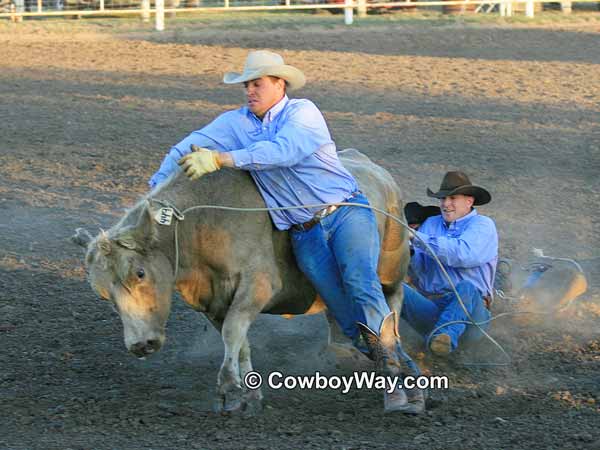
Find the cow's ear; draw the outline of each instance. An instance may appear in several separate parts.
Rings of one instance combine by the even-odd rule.
[[[123,233],[125,234],[120,235],[116,238],[116,242],[118,245],[127,249],[134,250],[138,249],[138,245],[136,241],[135,236],[134,234],[130,232]]]
[[[159,241],[159,235],[158,226],[154,220],[154,212],[150,202],[146,200],[145,204],[140,214],[136,228],[136,232],[135,239],[138,243],[143,242],[145,248],[151,248],[157,245]]]

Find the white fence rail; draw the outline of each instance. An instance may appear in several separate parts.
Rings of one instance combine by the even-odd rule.
[[[258,1],[254,0],[0,0],[0,18],[9,18],[18,23],[27,17],[60,16],[109,16],[138,15],[145,21],[149,20],[151,15],[155,16],[157,30],[164,30],[164,14],[174,14],[194,12],[281,11],[328,9],[344,9],[344,22],[350,25],[353,21],[353,11],[357,11],[359,17],[364,17],[368,9],[376,9],[430,7],[442,7],[445,12],[453,13],[472,12],[488,12],[497,11],[503,16],[511,16],[518,9],[525,12],[527,17],[533,17],[537,6],[540,10],[542,4],[560,4],[563,12],[570,13],[573,3],[595,3],[600,5],[599,0],[470,0],[381,2],[362,0],[333,0],[337,3],[306,3],[313,0],[303,0],[299,3],[292,4],[291,0]]]

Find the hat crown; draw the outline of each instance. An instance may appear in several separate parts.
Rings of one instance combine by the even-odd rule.
[[[265,67],[274,66],[279,66],[284,65],[284,61],[282,57],[278,54],[273,52],[263,50],[259,50],[250,52],[247,57],[244,69],[245,72]]]
[[[256,50],[248,53],[244,68],[243,73],[229,72],[225,73],[223,79],[224,83],[231,84],[244,83],[253,80],[259,79],[265,76],[273,76],[285,80],[287,89],[291,90],[300,88],[305,85],[306,80],[304,74],[298,69],[292,66],[285,64],[283,57],[276,53],[265,50]]]
[[[427,188],[427,196],[442,199],[446,197],[460,194],[475,197],[474,205],[478,206],[491,202],[491,196],[488,191],[481,187],[473,185],[468,177],[464,172],[458,171],[452,171],[446,173],[443,178],[439,192],[433,192],[431,189]]]
[[[447,172],[443,179],[440,187],[440,191],[451,191],[459,187],[472,185],[471,181],[465,173],[460,171],[451,171]]]

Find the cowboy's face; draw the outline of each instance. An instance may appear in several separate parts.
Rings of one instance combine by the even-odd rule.
[[[461,194],[457,194],[440,199],[440,206],[443,218],[447,223],[453,222],[465,216],[471,212],[474,201],[474,197]]]
[[[253,113],[261,120],[268,111],[271,108],[281,100],[285,94],[285,80],[278,78],[269,76],[265,76],[260,78],[248,81],[244,83],[246,93],[248,109]]]

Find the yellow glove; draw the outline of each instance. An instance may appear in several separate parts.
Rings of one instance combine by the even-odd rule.
[[[193,145],[191,145],[192,152],[182,157],[178,162],[178,163],[191,180],[195,180],[206,174],[219,170],[221,167],[217,157],[217,152]]]

